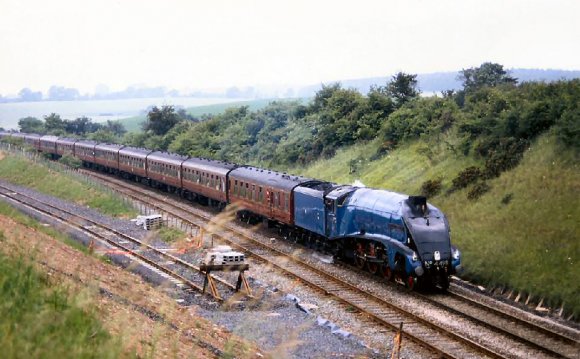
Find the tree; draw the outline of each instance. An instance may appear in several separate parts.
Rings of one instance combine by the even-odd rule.
[[[102,128],[92,133],[88,136],[90,139],[98,142],[115,143],[117,142],[118,138],[114,133],[107,129],[103,128]]]
[[[116,121],[108,120],[104,126],[105,129],[113,133],[117,136],[123,136],[127,131],[123,125],[120,121]]]
[[[460,71],[458,78],[463,84],[464,92],[471,92],[484,86],[493,87],[503,84],[517,84],[517,79],[510,76],[509,72],[503,69],[503,65],[495,63],[487,62],[478,67],[471,68]]]
[[[309,109],[313,112],[317,112],[321,110],[326,107],[328,100],[332,97],[334,93],[342,88],[340,83],[339,82],[329,85],[325,85],[323,84],[321,89],[315,94],[314,100]]]
[[[387,85],[386,90],[389,95],[394,101],[397,108],[401,107],[405,103],[419,96],[420,92],[417,88],[417,74],[408,74],[400,72],[393,76],[391,80]]]
[[[45,124],[46,131],[49,133],[56,134],[61,134],[66,131],[65,130],[66,125],[59,115],[55,113],[51,113],[50,115],[46,116],[44,116]]]
[[[74,88],[66,88],[62,86],[51,86],[49,89],[48,96],[50,100],[62,101],[65,100],[75,100],[79,98],[80,94],[78,90]]]
[[[36,101],[41,101],[42,99],[42,94],[40,91],[36,92],[34,92],[28,88],[23,88],[18,94],[21,101],[29,102]]]
[[[149,131],[156,135],[162,136],[164,135],[179,122],[179,117],[175,111],[174,106],[164,106],[160,109],[155,105],[147,115],[147,121],[143,125],[143,131]]]
[[[26,118],[21,118],[18,123],[20,130],[20,132],[27,133],[31,133],[44,134],[45,132],[45,127],[43,121],[40,120],[34,117],[24,117]]]
[[[91,119],[85,116],[83,116],[72,121],[66,120],[64,121],[65,127],[66,132],[73,134],[80,135],[84,135],[87,133],[92,133],[98,130],[103,126],[99,125],[101,124],[93,123]]]

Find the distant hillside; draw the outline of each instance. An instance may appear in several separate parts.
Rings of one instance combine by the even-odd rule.
[[[418,79],[419,87],[422,92],[427,94],[438,93],[445,90],[458,90],[462,88],[461,82],[457,78],[459,72],[438,72],[434,73],[418,74],[417,79]],[[518,79],[518,83],[529,81],[542,81],[549,82],[563,79],[570,80],[568,79],[580,78],[580,71],[529,69],[510,69],[511,75]],[[362,93],[367,93],[372,85],[385,85],[392,77],[377,77],[358,79],[342,80],[338,80],[344,88],[353,88]],[[312,97],[320,88],[322,84],[307,86],[300,88],[297,92],[298,97]]]

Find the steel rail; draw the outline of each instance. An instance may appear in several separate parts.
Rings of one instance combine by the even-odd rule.
[[[126,252],[144,262],[178,280],[198,291],[202,292],[203,288],[194,283],[180,274],[138,253],[134,250],[117,242],[94,230],[89,227],[75,224],[70,222],[70,218],[66,218],[33,205],[26,201],[20,200],[10,193],[16,193],[18,195],[41,204],[54,210],[64,213],[68,216],[79,218],[101,229],[127,240],[146,248],[167,259],[199,274],[205,275],[199,268],[177,257],[163,251],[133,237],[125,234],[113,228],[108,227],[89,218],[57,207],[22,193],[19,193],[10,188],[0,185],[0,187],[9,193],[1,193],[1,195],[21,204],[27,207],[51,217],[57,218],[68,225],[88,233]],[[220,278],[215,276],[212,278],[230,289],[234,290],[235,286]],[[221,298],[215,298],[221,301]]]
[[[399,328],[400,320],[388,320],[389,314],[393,317],[393,313],[383,314],[379,311],[384,310],[376,305],[382,306],[414,321],[414,323],[402,319],[406,326],[403,331],[403,335],[413,342],[426,347],[438,355],[448,358],[461,358],[470,353],[462,353],[456,356],[440,347],[441,338],[436,339],[437,344],[432,344],[433,337],[423,338],[411,332],[408,327],[418,323],[454,341],[449,345],[459,342],[484,355],[495,358],[503,358],[504,356],[470,339],[439,326],[406,310],[384,300],[334,276],[254,238],[228,224],[222,225],[225,230],[232,232],[262,249],[266,248],[277,256],[266,256],[259,254],[257,250],[229,238],[226,234],[213,232],[220,239],[231,245],[247,252],[265,263],[269,263],[281,270],[295,277],[310,286],[317,289],[366,314],[372,319],[394,330]],[[115,189],[136,201],[143,202],[143,196],[151,197],[163,204],[146,203],[150,206],[166,213],[184,222],[193,224],[197,226],[205,226],[202,224],[193,222],[188,216],[200,217],[206,222],[213,223],[211,217],[191,212],[191,208],[181,203],[169,203],[159,195],[146,194],[141,190],[135,190],[123,181],[89,171],[83,171],[93,176],[99,178],[108,183],[122,187],[122,190]],[[289,258],[296,264],[332,282],[331,285],[315,279],[304,278],[304,274],[296,273],[290,270],[288,263],[278,264],[271,259],[275,257]],[[366,297],[372,303],[365,303],[358,296]],[[171,207],[187,213],[187,215],[176,213]],[[350,296],[340,292],[342,289],[351,291]]]
[[[499,317],[514,321],[535,331],[571,346],[579,346],[578,341],[565,335],[526,320],[519,317],[489,306],[450,290],[449,295],[459,298],[469,304],[491,313]],[[512,339],[530,347],[555,357],[568,357],[558,351],[523,337],[506,329],[470,315],[425,296],[422,296],[422,298],[437,306],[494,331],[498,332]],[[213,222],[212,217],[190,212],[191,208],[187,205],[182,203],[167,203],[165,198],[156,193],[147,196],[155,198],[164,204],[162,206],[156,205],[152,206],[168,213],[182,221],[192,223],[190,219],[164,208],[166,206],[174,207],[196,217],[201,218],[209,222]],[[133,192],[144,193],[135,190],[123,181],[90,171],[86,171],[89,175],[97,177],[109,183],[120,186],[129,191],[124,193],[135,200],[140,201],[139,197],[131,193]],[[256,242],[280,255],[291,257],[290,255],[253,238],[243,231],[226,224],[221,226],[249,240]],[[232,245],[244,249],[255,256],[266,262],[272,261],[260,255],[249,249],[245,249],[240,244],[221,235],[222,239]],[[319,271],[318,269],[307,264],[312,270]],[[486,354],[492,356],[497,353],[491,352]],[[282,271],[287,271],[285,267],[279,267]],[[316,283],[311,283],[310,286],[317,287]],[[358,308],[359,307],[348,302],[348,304]],[[321,271],[325,275],[329,275],[328,273]],[[294,261],[299,261],[297,258],[293,258]],[[321,288],[326,294],[330,294]],[[148,187],[147,191],[152,191]],[[362,312],[367,312],[363,308]],[[340,280],[338,277],[334,280]]]

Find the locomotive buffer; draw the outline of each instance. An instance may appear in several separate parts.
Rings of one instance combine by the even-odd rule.
[[[236,292],[240,291],[242,287],[248,296],[252,295],[250,286],[245,276],[244,272],[249,269],[249,264],[245,263],[245,257],[243,253],[232,251],[231,247],[227,246],[219,246],[211,249],[206,256],[203,263],[200,266],[200,270],[205,276],[203,288],[203,292],[204,294],[208,285],[212,295],[217,299],[221,299],[214,280],[210,273],[213,271],[221,271],[230,272],[239,271],[236,287]]]

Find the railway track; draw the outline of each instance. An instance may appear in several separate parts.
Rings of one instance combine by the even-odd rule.
[[[214,225],[213,234],[229,244],[238,248],[265,262],[270,264],[350,306],[366,314],[374,320],[394,330],[398,328],[399,323],[404,322],[405,336],[418,344],[428,348],[438,356],[459,358],[484,356],[493,357],[511,357],[510,353],[490,349],[470,338],[441,327],[434,323],[382,299],[311,265],[288,253],[283,252],[263,241],[257,240],[247,231],[242,231],[222,222],[220,230]],[[422,299],[454,314],[466,318],[476,324],[487,328],[527,347],[545,357],[561,357],[576,358],[578,354],[578,338],[569,333],[560,333],[493,308],[457,293],[452,289],[447,297],[479,310],[476,314],[468,314],[454,305],[425,296]],[[175,200],[141,187],[137,190],[123,181],[92,172],[89,174],[99,178],[134,200],[142,201],[145,195],[158,204],[151,205],[157,209],[181,220],[202,227],[213,221],[212,216],[194,211],[190,205]],[[241,239],[236,240],[232,239],[232,232]]]
[[[0,196],[27,208],[42,214],[83,232],[102,243],[106,247],[116,249],[109,253],[124,255],[133,260],[138,262],[171,280],[177,287],[188,287],[185,289],[203,292],[203,282],[206,276],[199,267],[185,261],[178,257],[168,253],[173,248],[167,247],[157,247],[149,244],[144,241],[124,233],[85,216],[63,209],[41,200],[0,185]],[[235,291],[235,286],[219,277],[212,276],[213,280],[224,289]],[[219,301],[223,301],[222,297],[214,297]]]
[[[222,240],[249,253],[260,260],[271,264],[311,286],[366,314],[371,318],[389,328],[398,329],[399,323],[404,322],[404,335],[410,340],[429,349],[437,356],[453,358],[478,357],[514,357],[508,353],[490,349],[464,336],[452,332],[401,308],[395,306],[370,293],[366,292],[303,261],[289,253],[285,253],[254,238],[249,231],[241,231],[226,224],[212,225],[212,216],[198,210],[194,211],[190,205],[141,187],[136,190],[132,184],[90,171],[89,175],[98,178],[133,200],[141,202],[152,199],[148,205],[179,219],[183,222],[202,227],[209,225],[214,227],[213,234]],[[489,320],[480,320],[472,314],[466,314],[449,304],[439,303],[440,307],[458,315],[464,316],[480,325],[488,327],[535,349],[545,356],[578,358],[578,333],[559,333],[492,308],[488,305],[452,292],[448,296],[490,313],[505,319],[504,323],[514,323],[534,332],[533,336],[519,334],[508,328]],[[232,233],[244,240],[242,242],[232,239]],[[538,342],[537,332],[546,337]],[[546,339],[554,341],[552,345],[545,345]],[[199,286],[190,286],[198,291]],[[431,302],[435,302],[432,297],[427,299]],[[218,226],[224,227],[217,231]],[[61,220],[69,221],[66,217]]]
[[[424,299],[450,312],[469,316],[471,320],[481,326],[500,333],[506,336],[523,343],[553,357],[580,358],[580,332],[562,327],[558,330],[542,326],[522,317],[511,314],[504,310],[500,309],[497,302],[486,303],[470,294],[457,285],[452,285],[445,295],[420,296]]]

